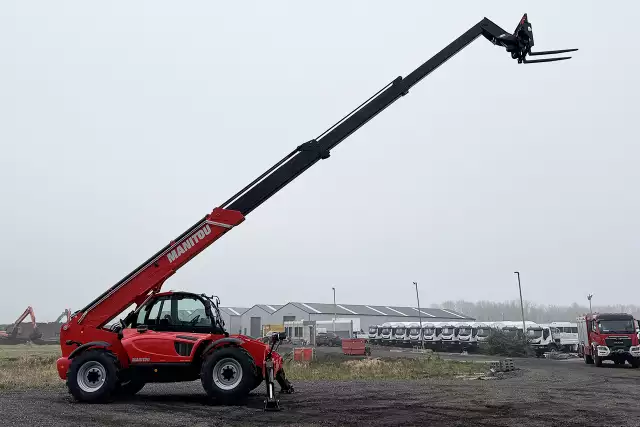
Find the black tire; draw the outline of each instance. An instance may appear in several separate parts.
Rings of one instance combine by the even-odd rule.
[[[224,404],[232,404],[241,402],[245,400],[251,390],[257,387],[256,382],[256,365],[251,355],[244,349],[240,347],[222,347],[214,350],[206,356],[204,363],[202,364],[200,377],[203,387],[209,396]]]
[[[263,379],[261,375],[255,374],[254,376],[254,380],[253,384],[251,388],[251,391],[255,390],[257,388],[263,383]]]
[[[114,355],[104,350],[98,349],[93,350],[88,350],[74,358],[67,373],[67,379],[66,384],[71,395],[78,401],[83,402],[94,403],[107,401],[116,389],[118,380],[118,375],[117,360]]]
[[[603,363],[602,359],[599,356],[595,355],[594,354],[593,359],[594,363],[596,367],[601,367]]]
[[[584,358],[585,364],[593,364],[594,362],[593,357],[589,355],[585,354],[584,353]]]
[[[136,378],[131,378],[131,379],[119,382],[117,384],[115,392],[117,395],[126,397],[134,395],[143,389],[146,384],[145,382]]]
[[[640,367],[640,360],[639,358],[633,357],[630,361],[632,368],[636,368]]]

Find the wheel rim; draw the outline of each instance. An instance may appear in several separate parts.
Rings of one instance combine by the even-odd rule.
[[[243,375],[242,367],[236,359],[230,358],[224,358],[216,363],[213,370],[213,380],[217,387],[224,390],[231,390],[237,387],[241,382]]]
[[[107,375],[105,367],[100,363],[96,361],[89,361],[82,365],[78,371],[77,376],[77,382],[79,387],[85,392],[90,393],[98,391],[104,384]]]

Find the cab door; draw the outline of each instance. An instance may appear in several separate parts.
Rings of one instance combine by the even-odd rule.
[[[159,297],[154,301],[142,308],[139,312],[135,323],[123,330],[122,344],[128,354],[132,364],[149,363],[187,363],[191,361],[193,351],[202,340],[209,337],[215,329],[211,319],[206,315],[204,303],[198,297],[173,294]]]

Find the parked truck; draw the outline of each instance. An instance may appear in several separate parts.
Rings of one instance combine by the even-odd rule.
[[[392,344],[393,336],[393,331],[395,324],[395,322],[386,322],[382,324],[380,334],[381,338],[380,342],[384,345],[390,345]]]
[[[395,326],[393,329],[392,342],[398,346],[402,346],[409,343],[409,338],[407,334],[407,323],[403,322],[396,322]]]
[[[577,319],[578,333],[578,354],[583,357],[586,364],[593,364],[598,367],[602,366],[603,361],[610,360],[619,365],[629,362],[633,368],[638,368],[640,364],[640,349],[635,319],[631,314],[623,313],[594,313],[581,316]]]
[[[448,350],[452,350],[458,347],[459,343],[458,337],[456,336],[456,332],[457,322],[441,322],[440,328],[440,332],[439,337],[440,337],[443,348]]]
[[[459,343],[463,350],[472,350],[476,348],[478,344],[477,337],[477,330],[474,323],[470,323],[462,322],[464,323],[459,323],[456,329],[456,333]]]
[[[368,341],[373,344],[380,344],[381,339],[382,325],[371,325],[370,327],[369,325],[368,337]]]
[[[555,343],[557,344],[562,351],[577,351],[578,339],[577,323],[573,322],[551,322],[549,325],[554,338]]]
[[[422,332],[425,346],[435,350],[438,346],[439,340],[438,335],[436,331],[436,324],[432,323],[423,323]]]

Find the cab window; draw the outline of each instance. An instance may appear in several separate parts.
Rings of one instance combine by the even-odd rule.
[[[204,302],[201,299],[189,296],[179,295],[172,295],[159,298],[142,309],[138,314],[134,327],[141,325],[147,325],[150,330],[162,331],[191,332],[201,332],[205,333],[222,332],[212,319],[207,315]]]

